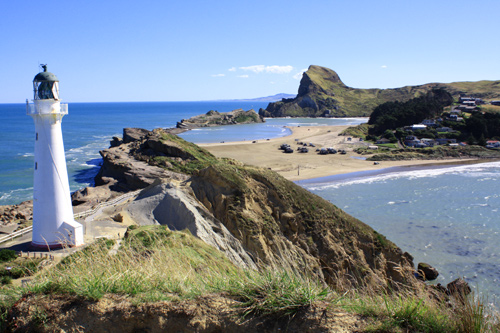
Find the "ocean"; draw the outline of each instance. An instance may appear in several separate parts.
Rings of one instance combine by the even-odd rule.
[[[312,180],[301,181],[297,183],[333,203],[338,207],[369,225],[395,243],[403,250],[413,255],[415,264],[425,262],[437,268],[440,274],[436,282],[445,285],[455,279],[461,277],[465,279],[475,291],[477,295],[488,295],[488,300],[498,306],[500,298],[500,221],[499,217],[500,201],[500,162],[486,162],[474,164],[434,166],[400,167],[374,172],[359,172],[355,174],[326,177]]]
[[[101,161],[99,151],[109,147],[109,143],[113,136],[121,137],[124,127],[136,127],[148,129],[174,127],[178,121],[214,110],[225,112],[240,108],[247,110],[251,109],[258,110],[267,106],[268,102],[226,102],[211,101],[207,102],[156,102],[118,103],[68,103],[69,113],[63,118],[62,127],[71,192],[90,185],[99,169]],[[33,182],[34,123],[30,116],[27,117],[25,104],[0,104],[0,205],[16,204],[32,198]],[[295,118],[293,119],[268,119],[264,124],[252,124],[199,129],[182,133],[180,136],[191,142],[204,143],[226,141],[260,140],[288,135],[290,131],[283,126],[332,125],[353,125],[365,122],[367,118],[323,119]]]
[[[323,197],[345,211],[366,223],[415,257],[415,263],[426,262],[436,267],[440,274],[437,282],[445,284],[458,277],[464,277],[479,294],[488,294],[491,302],[498,304],[500,271],[500,225],[498,215],[500,204],[500,194],[497,189],[500,184],[500,162],[453,166],[409,167],[328,177],[297,182],[302,186]],[[213,110],[224,112],[239,108],[257,110],[267,106],[267,102],[212,102],[89,103],[69,103],[69,114],[63,118],[62,125],[71,191],[90,185],[99,168],[101,162],[99,151],[108,147],[113,136],[121,136],[123,127],[139,127],[149,129],[174,127],[177,121]],[[26,115],[25,104],[0,104],[0,205],[15,204],[32,198],[34,134],[33,120]],[[284,126],[356,125],[368,120],[359,118],[337,119],[281,118],[277,119],[267,119],[266,123],[218,127],[189,131],[180,135],[185,139],[197,143],[228,141],[259,140],[284,136],[290,133]]]

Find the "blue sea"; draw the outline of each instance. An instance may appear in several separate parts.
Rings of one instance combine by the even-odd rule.
[[[214,110],[225,112],[240,108],[247,110],[251,109],[258,110],[267,106],[268,102],[148,102],[126,103],[69,103],[69,114],[63,118],[62,127],[71,190],[74,191],[92,184],[93,178],[98,172],[101,161],[99,151],[109,147],[109,143],[113,136],[121,137],[124,127],[136,127],[148,129],[175,127],[178,121]],[[25,104],[0,104],[0,205],[15,204],[32,198],[34,137],[34,124],[32,118],[26,115]],[[266,123],[217,127],[190,131],[180,134],[186,140],[197,143],[207,143],[225,141],[260,140],[288,135],[290,131],[283,126],[330,125],[335,124],[344,125],[357,124],[367,120],[358,118],[336,119],[321,119],[296,118],[292,119],[268,119]]]
[[[500,220],[499,216],[500,200],[500,161],[477,164],[395,168],[382,171],[351,174],[297,182],[303,186],[368,224],[414,256],[416,262],[427,262],[441,271],[437,282],[445,284],[458,277],[464,277],[479,294],[488,294],[491,302],[498,304],[500,275]],[[73,191],[91,184],[101,162],[99,151],[108,147],[113,136],[121,136],[123,127],[139,127],[148,129],[174,127],[177,121],[213,110],[224,112],[239,108],[257,110],[268,103],[246,102],[215,102],[88,103],[69,103],[69,114],[64,117],[62,125],[71,188]],[[34,134],[33,120],[26,115],[25,104],[0,104],[0,205],[19,203],[32,198]],[[268,120],[263,124],[237,125],[194,130],[180,134],[184,139],[197,143],[228,141],[259,140],[289,135],[285,126],[354,125],[368,121],[360,118],[340,119],[281,118]]]
[[[395,243],[403,250],[413,255],[415,264],[422,262],[428,263],[437,268],[440,274],[436,282],[444,285],[459,277],[465,278],[478,295],[489,295],[488,301],[500,306],[500,214],[500,162],[487,162],[474,164],[418,167],[398,167],[375,172],[362,172],[297,182],[302,186],[333,203],[338,207],[369,225]]]

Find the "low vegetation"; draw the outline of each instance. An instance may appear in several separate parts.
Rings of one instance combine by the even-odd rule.
[[[364,141],[369,133],[369,129],[370,127],[367,122],[356,126],[348,127],[338,135],[345,136],[350,136],[360,138],[362,138]]]
[[[420,160],[458,159],[496,159],[500,158],[500,151],[492,150],[478,146],[438,146],[421,149],[412,148],[398,149],[380,149],[374,155],[370,149],[358,149],[357,152],[361,154],[367,153],[372,155],[366,159],[370,161],[380,161],[413,160],[411,159]]]
[[[151,226],[130,229],[120,245],[101,239],[83,250],[72,254],[58,264],[47,268],[34,277],[30,284],[24,287],[14,286],[2,287],[2,303],[4,327],[9,319],[9,310],[13,303],[26,294],[42,295],[46,294],[76,297],[76,302],[87,300],[94,301],[111,294],[123,295],[135,303],[164,301],[179,302],[214,293],[234,299],[240,318],[266,316],[285,316],[292,315],[319,302],[327,302],[329,310],[342,309],[362,318],[359,332],[488,332],[499,328],[480,300],[469,298],[462,302],[451,299],[447,305],[424,296],[420,298],[414,295],[362,293],[351,291],[341,293],[326,286],[314,278],[298,271],[283,269],[273,269],[263,266],[258,270],[243,270],[233,265],[219,252],[186,232],[173,232],[161,226]],[[43,328],[54,320],[53,315],[42,308],[30,312],[31,324]]]
[[[18,257],[17,253],[13,250],[6,249],[2,249],[0,252],[0,283],[3,285],[10,284],[12,280],[33,275],[39,270],[41,266],[45,261],[44,259],[38,258],[37,259],[24,257]]]

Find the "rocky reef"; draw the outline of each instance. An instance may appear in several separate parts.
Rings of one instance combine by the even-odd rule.
[[[208,127],[225,125],[229,125],[253,123],[261,123],[265,120],[257,114],[253,109],[246,111],[242,109],[237,109],[232,111],[224,113],[220,113],[214,110],[209,111],[205,114],[192,117],[188,119],[183,119],[177,123],[176,127],[180,129],[190,129],[204,127]]]
[[[308,70],[304,73],[299,86],[297,97],[268,104],[267,109],[260,109],[259,114],[264,117],[352,117],[369,116],[376,106],[389,101],[397,101],[404,102],[416,97],[423,95],[433,89],[443,88],[451,94],[456,100],[462,94],[475,96],[476,98],[491,99],[500,99],[500,81],[459,82],[446,84],[442,83],[434,83],[390,89],[359,89],[346,86],[335,71],[321,66],[311,65]]]

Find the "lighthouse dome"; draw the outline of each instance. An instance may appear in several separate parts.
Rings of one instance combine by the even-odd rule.
[[[59,80],[56,76],[56,75],[52,73],[47,71],[47,65],[42,65],[44,71],[39,73],[34,77],[33,82],[41,82],[46,81],[55,82],[59,82]]]
[[[59,80],[54,74],[47,71],[47,65],[41,65],[44,71],[39,73],[35,76],[33,81],[34,95],[34,100],[43,100],[50,99],[59,100]]]

